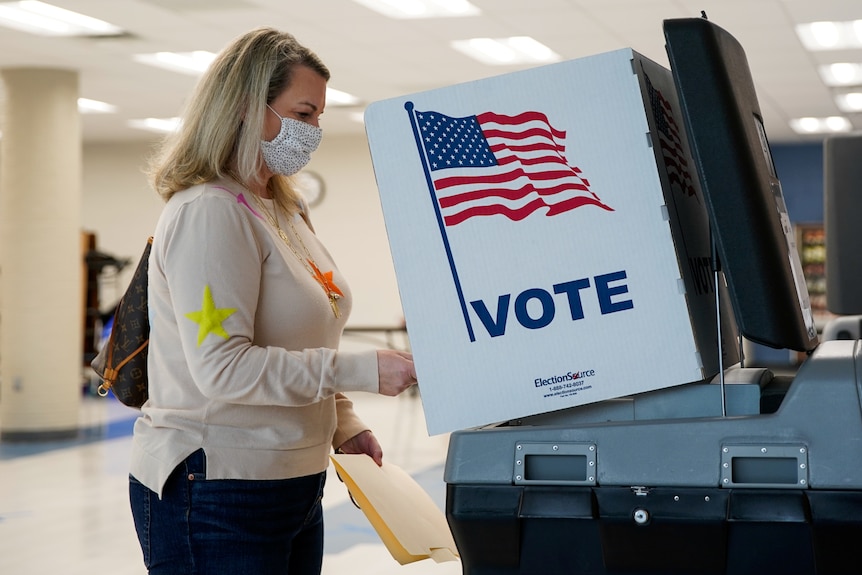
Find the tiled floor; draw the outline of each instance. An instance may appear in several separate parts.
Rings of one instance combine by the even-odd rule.
[[[136,412],[111,399],[87,397],[81,408],[81,437],[75,441],[34,444],[0,444],[0,575],[145,575],[127,501],[127,481],[131,425]],[[444,501],[443,464],[448,443],[446,435],[428,437],[419,398],[413,395],[391,398],[359,393],[351,395],[357,411],[372,428],[384,447],[384,458],[409,472],[443,509]],[[436,563],[429,559],[401,566],[389,554],[361,512],[349,500],[346,489],[330,469],[324,501],[326,533],[325,575],[460,575],[460,562]]]

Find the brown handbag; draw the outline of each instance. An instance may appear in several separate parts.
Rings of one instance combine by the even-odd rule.
[[[92,368],[102,381],[97,393],[104,398],[111,390],[119,401],[130,407],[140,408],[148,398],[147,358],[150,328],[148,314],[148,264],[153,238],[150,237],[128,287],[117,305],[110,334],[107,340],[91,363]]]

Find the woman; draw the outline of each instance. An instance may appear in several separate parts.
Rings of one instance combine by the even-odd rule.
[[[377,441],[352,411],[352,404],[341,392],[364,391],[394,396],[416,383],[411,354],[386,350],[351,353],[336,351],[352,303],[349,287],[309,225],[304,204],[285,179],[303,168],[320,141],[319,119],[324,109],[328,70],[317,57],[288,34],[262,27],[239,37],[217,57],[191,97],[180,129],[153,164],[150,179],[167,203],[155,231],[149,271],[150,346],[149,359],[149,399],[135,425],[129,494],[135,523],[149,573],[311,574],[321,572],[323,541],[321,498],[330,449],[369,454],[379,465],[383,454]]]

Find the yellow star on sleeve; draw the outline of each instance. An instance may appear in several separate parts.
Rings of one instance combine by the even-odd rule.
[[[235,312],[237,308],[216,308],[209,285],[205,285],[201,310],[187,313],[184,316],[199,324],[197,344],[199,348],[209,333],[212,333],[228,340],[229,335],[222,326],[222,322]]]

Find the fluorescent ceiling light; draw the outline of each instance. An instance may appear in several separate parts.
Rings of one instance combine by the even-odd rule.
[[[790,120],[791,127],[797,134],[816,134],[846,132],[851,131],[852,126],[847,118],[839,116],[832,116],[824,118],[807,117]]]
[[[52,36],[102,36],[119,35],[125,33],[122,29],[107,22],[35,0],[25,0],[14,2],[0,2],[0,25],[24,31],[29,33]]]
[[[351,94],[338,90],[327,87],[326,92],[326,99],[327,105],[334,106],[350,106],[357,105],[360,100],[355,96]]]
[[[129,120],[128,125],[134,128],[161,133],[167,133],[176,131],[180,124],[180,118],[176,117],[174,118],[161,119],[157,118],[150,118],[134,120]]]
[[[206,70],[215,58],[216,54],[211,52],[199,50],[190,52],[161,52],[146,54],[137,54],[132,57],[135,61],[149,65],[158,67],[172,71],[193,75],[200,75]]]
[[[78,109],[79,113],[112,113],[116,112],[116,107],[107,103],[99,101],[83,98],[79,98],[77,101]]]
[[[846,63],[842,62],[825,65],[819,67],[819,72],[824,83],[829,86],[850,86],[862,84],[862,63]]]
[[[796,32],[806,49],[816,51],[862,48],[862,20],[842,21],[820,21],[797,25]]]
[[[856,91],[836,95],[836,103],[841,111],[845,112],[854,113],[862,112],[862,91]]]
[[[217,56],[216,54],[208,51],[194,51],[190,52],[161,52],[145,54],[137,54],[132,57],[135,61],[173,71],[196,76],[203,74]],[[359,103],[359,98],[348,93],[327,87],[327,103],[336,106],[351,106]]]
[[[353,0],[357,3],[388,17],[398,19],[439,18],[472,16],[480,14],[480,9],[466,0]]]
[[[493,65],[536,64],[555,62],[561,60],[560,56],[544,45],[530,37],[524,36],[497,39],[485,38],[475,38],[466,40],[452,41],[452,47],[461,52],[483,63]]]

